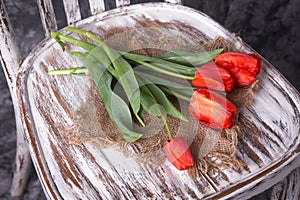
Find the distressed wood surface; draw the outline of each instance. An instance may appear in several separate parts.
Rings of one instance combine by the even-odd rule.
[[[218,170],[213,168],[209,170],[207,175],[201,175],[194,179],[188,177],[186,171],[180,172],[165,163],[159,167],[154,169],[149,166],[136,163],[132,158],[126,157],[115,148],[98,148],[92,144],[70,145],[65,137],[67,127],[75,125],[72,119],[73,114],[86,100],[85,92],[89,90],[90,84],[88,77],[62,76],[53,78],[48,76],[48,70],[80,66],[80,62],[67,53],[63,53],[57,43],[50,39],[41,43],[34,53],[25,60],[17,81],[19,103],[22,115],[22,121],[26,126],[26,135],[29,142],[34,164],[48,198],[55,199],[121,199],[168,198],[173,199],[177,197],[196,198],[216,198],[220,199],[231,198],[237,199],[254,196],[280,181],[292,170],[300,165],[299,151],[300,147],[299,129],[300,125],[300,98],[296,90],[265,60],[259,80],[259,90],[255,92],[253,105],[249,106],[242,110],[239,118],[245,136],[238,143],[238,149],[237,156],[247,164],[247,169],[239,173],[232,170]],[[231,41],[231,34],[205,15],[192,9],[176,5],[164,4],[160,3],[129,6],[106,12],[79,22],[74,25],[82,28],[106,30],[113,25],[134,27],[137,19],[144,17],[163,22],[173,21],[179,23],[167,28],[175,32],[179,29],[184,31],[202,34],[211,39],[217,36],[222,36]],[[254,52],[248,45],[243,45],[242,50],[246,52]],[[182,23],[188,25],[182,28]]]
[[[1,0],[0,3],[0,44],[1,46],[0,57],[3,69],[4,69],[5,75],[8,83],[12,88],[15,81],[17,72],[20,68],[20,67],[22,60],[19,49],[17,45],[16,39],[7,14],[6,9],[4,5],[3,0]]]
[[[13,102],[17,102],[16,92],[17,88],[15,86],[17,73],[20,67],[22,60],[18,46],[15,37],[14,32],[12,28],[7,14],[6,9],[2,0],[0,0],[0,43],[1,49],[0,54],[0,58],[2,66],[9,88],[11,96]],[[23,192],[27,185],[27,180],[28,180],[31,167],[31,160],[27,143],[24,136],[24,131],[20,117],[20,109],[18,108],[18,104],[14,104],[14,110],[16,118],[17,145],[16,157],[14,167],[14,174],[12,182],[11,193],[12,196],[19,196]]]
[[[54,11],[53,5],[51,0],[37,0],[42,24],[44,30],[45,36],[46,37],[50,36],[51,31],[56,31],[57,29],[57,23]]]
[[[165,2],[170,3],[177,4],[181,4],[179,5],[183,4],[184,1],[182,0],[165,0]]]
[[[98,14],[104,11],[105,9],[105,7],[104,0],[89,0],[89,3],[92,16],[93,15]]]
[[[64,0],[63,2],[65,10],[66,17],[68,25],[73,24],[75,22],[80,20],[81,18],[81,16],[79,4],[78,0]]]
[[[284,179],[284,180],[277,184],[272,188],[271,197],[272,200],[285,199],[299,199],[300,195],[300,168],[297,169],[290,173],[291,174]]]
[[[130,5],[130,0],[116,0],[115,3],[116,3],[116,7],[122,7],[128,5]]]

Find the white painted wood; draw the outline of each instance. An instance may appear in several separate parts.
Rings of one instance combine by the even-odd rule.
[[[9,87],[12,100],[14,108],[16,123],[17,139],[17,145],[15,165],[13,178],[11,188],[11,196],[20,196],[26,188],[30,170],[31,168],[31,160],[27,143],[25,139],[24,132],[20,117],[20,111],[18,105],[18,101],[16,95],[16,76],[19,69],[22,61],[19,49],[17,45],[14,33],[9,21],[5,6],[2,0],[0,0],[0,10],[1,14],[0,19],[0,56],[2,67]]]
[[[16,114],[16,118],[15,116],[17,127],[16,125],[17,135],[17,142],[16,153],[14,169],[13,177],[10,190],[11,196],[16,197],[21,196],[25,190],[28,184],[27,184],[32,166],[31,158],[28,146],[27,141],[24,135],[24,131],[19,115],[20,114]],[[19,110],[16,105],[15,107],[14,105],[14,110]]]
[[[46,40],[25,60],[18,78],[18,96],[22,119],[22,123],[26,125],[25,132],[30,144],[33,160],[46,192],[52,199],[96,199],[100,197],[107,199],[156,198],[160,199],[165,198],[167,194],[172,194],[174,198],[181,197],[204,199],[211,198],[222,199],[240,197],[250,197],[270,187],[270,182],[276,184],[290,171],[299,166],[300,141],[299,134],[300,99],[299,94],[276,70],[273,66],[264,60],[263,69],[259,79],[259,90],[254,96],[254,104],[243,110],[241,116],[244,123],[245,137],[239,141],[238,155],[247,165],[248,169],[238,173],[231,170],[222,170],[210,169],[207,175],[192,179],[187,176],[185,172],[180,172],[168,166],[163,165],[154,170],[147,166],[143,166],[121,155],[117,149],[101,148],[86,142],[80,145],[69,144],[66,135],[66,128],[75,125],[71,117],[79,106],[86,100],[85,91],[89,90],[90,84],[87,77],[69,76],[49,77],[47,71],[53,69],[61,69],[77,66],[81,64],[67,52],[62,52],[59,46],[54,40]],[[135,27],[144,17],[163,23],[172,21],[177,23],[158,29],[174,34],[180,32],[192,43],[195,35],[202,34],[211,39],[220,35],[231,41],[231,33],[226,30],[204,14],[183,6],[161,3],[156,4],[134,5],[105,12],[78,22],[73,25],[89,30],[103,30],[112,26]],[[137,173],[121,173],[124,169],[120,163],[130,163],[131,168]],[[246,52],[255,52],[244,44],[242,50]],[[112,154],[117,157],[114,161]]]
[[[125,6],[130,5],[130,0],[116,0],[116,7],[121,7]]]
[[[292,172],[282,181],[274,186],[271,191],[271,200],[286,199],[299,199],[300,195],[300,167]]]
[[[104,11],[105,11],[105,7],[104,0],[89,0],[89,3],[92,16],[93,15],[98,14]]]
[[[178,4],[182,5],[184,1],[185,0],[164,0],[165,2],[174,4]]]
[[[41,18],[42,24],[44,31],[46,37],[50,36],[50,32],[52,31],[56,31],[57,29],[57,23],[53,7],[52,1],[50,0],[37,0],[38,5],[39,9],[40,16]]]
[[[1,0],[0,3],[0,9],[1,14],[0,19],[0,42],[1,50],[0,55],[2,66],[8,82],[9,86],[12,87],[15,82],[17,72],[19,69],[22,61],[20,53],[15,37],[12,27],[11,27],[9,19],[3,1]],[[11,89],[14,90],[14,88]]]
[[[65,12],[67,20],[68,25],[73,24],[75,22],[80,20],[81,18],[81,16],[79,4],[78,0],[64,0],[63,2],[64,4]]]

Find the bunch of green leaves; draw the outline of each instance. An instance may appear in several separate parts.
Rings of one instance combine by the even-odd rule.
[[[52,32],[51,35],[61,46],[63,50],[67,42],[82,48],[85,52],[72,52],[73,55],[81,60],[84,66],[75,68],[58,70],[53,70],[49,72],[50,75],[73,74],[90,74],[101,98],[111,119],[114,123],[126,141],[133,142],[142,137],[142,133],[136,132],[133,128],[133,115],[137,119],[141,126],[145,126],[143,115],[144,110],[153,116],[161,118],[166,124],[166,115],[170,115],[184,121],[188,120],[173,104],[168,98],[167,94],[171,94],[189,101],[193,91],[192,87],[165,79],[157,74],[170,76],[185,80],[193,80],[195,74],[198,69],[193,66],[199,66],[210,61],[217,55],[222,52],[222,49],[204,52],[194,53],[179,51],[170,51],[159,57],[153,57],[118,51],[109,47],[99,39],[96,35],[81,29],[71,27],[67,27],[67,31],[89,38],[91,42],[84,41],[58,32]],[[121,91],[114,89],[117,85],[121,87]]]

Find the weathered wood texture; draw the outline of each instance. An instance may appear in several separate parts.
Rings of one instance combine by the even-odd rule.
[[[0,0],[0,10],[1,14],[0,19],[0,44],[1,48],[0,55],[1,62],[6,78],[10,91],[11,97],[13,102],[17,102],[16,91],[16,77],[22,61],[20,53],[15,37],[14,33],[9,21],[5,6],[2,0]],[[14,173],[15,174],[13,178],[11,192],[12,196],[18,196],[22,193],[26,186],[30,171],[31,167],[31,160],[27,143],[26,143],[24,135],[24,130],[21,122],[20,115],[20,109],[18,108],[18,104],[14,104],[14,107],[16,119],[17,141],[17,145],[16,158]]]
[[[17,71],[19,70],[22,60],[18,46],[15,37],[15,35],[11,26],[3,1],[1,0],[0,3],[0,15],[1,13],[0,20],[0,44],[2,48],[1,47],[0,57],[2,65],[4,69],[5,75],[10,86],[10,88],[14,86],[10,83],[14,83],[16,78]]]
[[[39,9],[40,16],[41,18],[42,24],[44,31],[46,37],[50,36],[50,32],[53,31],[57,30],[57,23],[54,10],[53,5],[51,0],[37,0]]]
[[[255,92],[253,104],[243,109],[239,117],[244,135],[238,144],[238,151],[237,156],[247,164],[247,169],[239,173],[228,169],[223,170],[211,168],[205,176],[201,174],[195,179],[189,178],[186,172],[179,172],[167,163],[154,169],[149,166],[136,163],[133,159],[124,156],[115,148],[100,148],[88,143],[77,145],[69,144],[65,136],[67,127],[74,126],[73,114],[86,100],[85,92],[90,89],[90,83],[87,77],[63,76],[53,78],[48,76],[48,70],[73,67],[82,64],[67,52],[63,53],[58,44],[51,39],[47,39],[26,59],[18,76],[17,82],[19,103],[21,110],[22,123],[26,126],[26,134],[33,157],[33,161],[47,195],[52,199],[117,199],[169,198],[173,199],[177,197],[198,198],[248,198],[265,190],[280,181],[292,170],[300,165],[300,142],[299,133],[300,121],[300,97],[296,90],[265,60],[259,80],[259,90]],[[103,13],[74,24],[76,26],[90,30],[99,29],[99,34],[112,26],[122,26],[135,27],[138,20],[145,18],[162,22],[173,21],[173,25],[167,27],[168,34],[182,32],[183,36],[187,35],[187,41],[193,42],[193,35],[202,34],[211,39],[217,36],[222,36],[231,41],[231,34],[205,15],[194,10],[182,6],[158,3],[159,4],[134,5]],[[243,45],[242,50],[246,52],[254,52],[248,45]]]
[[[92,16],[93,15],[103,12],[105,9],[104,0],[89,0],[89,3]]]
[[[80,20],[81,18],[81,16],[79,4],[78,0],[64,0],[63,2],[68,25],[73,24],[75,22]]]
[[[116,7],[122,7],[128,5],[130,5],[130,0],[117,0],[115,1],[116,3]]]
[[[297,168],[297,169],[290,173],[284,180],[277,184],[272,188],[271,197],[272,200],[285,199],[299,199],[300,197],[300,168]]]
[[[165,2],[176,4],[183,4],[184,2],[184,0],[165,0]]]

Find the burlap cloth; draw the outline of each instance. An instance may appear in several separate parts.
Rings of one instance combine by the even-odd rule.
[[[163,145],[168,139],[167,133],[160,119],[154,118],[145,113],[145,117],[146,127],[134,126],[134,129],[144,134],[142,138],[132,144],[125,141],[110,119],[101,99],[93,85],[87,96],[86,103],[79,108],[74,115],[74,125],[66,130],[66,137],[69,143],[74,145],[88,142],[101,148],[112,147],[116,147],[127,156],[135,158],[137,162],[151,166],[156,167],[160,165],[165,161],[166,157],[162,149]],[[194,177],[201,173],[207,173],[210,167],[219,169],[230,168],[237,171],[241,171],[244,167],[244,163],[235,156],[238,139],[242,135],[237,116],[236,124],[232,128],[222,131],[214,130],[200,124],[190,116],[187,110],[188,103],[171,97],[171,99],[179,110],[189,119],[188,123],[179,120],[173,117],[169,116],[167,118],[172,134],[177,136],[181,135],[186,137],[195,161],[195,166],[189,169],[190,176]],[[194,32],[190,33],[183,33],[180,27],[170,31],[168,26],[175,27],[170,23],[166,24],[150,21],[148,23],[140,25],[140,28],[124,28],[112,27],[105,31],[102,38],[107,44],[115,49],[153,56],[161,55],[167,50],[204,51],[219,48],[224,48],[224,51],[238,51],[238,49],[234,48],[232,43],[226,42],[223,38],[218,37],[209,42],[204,35],[196,35]],[[254,85],[248,88],[235,89],[226,96],[236,105],[238,110],[250,103],[253,92]],[[233,35],[233,41],[240,39]],[[151,23],[155,23],[155,28],[150,27]],[[162,27],[168,27],[168,30],[162,29]],[[178,21],[173,23],[178,25]]]

